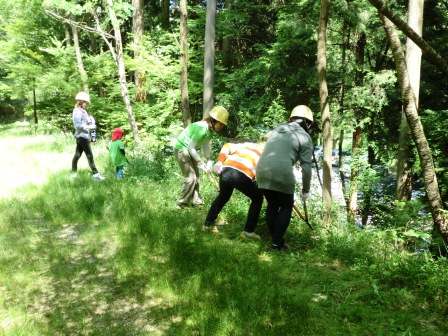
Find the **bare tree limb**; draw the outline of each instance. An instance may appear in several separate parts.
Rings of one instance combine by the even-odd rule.
[[[115,49],[113,45],[109,40],[107,37],[110,36],[111,39],[115,40],[115,37],[108,34],[104,32],[102,28],[101,29],[100,21],[97,14],[94,11],[93,14],[97,26],[96,30],[103,39],[108,46],[112,56],[116,65],[118,65],[117,55],[116,54]]]
[[[440,55],[421,37],[403,20],[395,13],[391,10],[383,0],[368,0],[372,5],[377,8],[378,11],[392,22],[409,38],[422,50],[423,55],[427,57],[427,59],[441,71],[444,75],[448,77],[448,65]]]
[[[57,19],[66,23],[72,26],[74,26],[78,28],[92,32],[97,33],[110,39],[115,39],[115,37],[114,36],[107,33],[102,30],[98,22],[97,23],[97,28],[94,28],[87,25],[83,23],[77,22],[58,14],[52,11],[45,9],[45,12]]]

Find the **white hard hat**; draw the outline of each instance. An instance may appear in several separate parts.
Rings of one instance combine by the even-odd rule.
[[[76,95],[75,99],[79,101],[84,101],[90,103],[90,98],[89,94],[88,94],[84,92],[80,92]]]

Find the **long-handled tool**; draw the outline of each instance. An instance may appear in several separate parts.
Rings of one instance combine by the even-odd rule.
[[[314,154],[311,156],[313,156],[313,160],[315,164],[316,171],[318,178],[321,188],[322,188],[322,182],[320,176],[318,164],[316,158]]]
[[[209,177],[211,182],[215,188],[219,193],[220,190],[219,185],[212,172],[210,171],[206,171],[206,173]]]
[[[309,222],[307,209],[305,200],[303,200],[303,204],[304,208],[305,216],[301,213],[296,203],[293,206],[293,210],[296,215],[306,223],[311,230],[315,230],[314,229]]]
[[[304,199],[302,199],[304,210],[305,217],[305,221],[310,228],[313,229],[309,222],[308,212],[307,209],[306,200]]]

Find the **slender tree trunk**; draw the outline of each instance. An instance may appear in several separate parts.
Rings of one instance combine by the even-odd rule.
[[[133,23],[134,45],[134,58],[136,61],[137,67],[134,73],[136,90],[136,101],[146,103],[146,86],[145,88],[146,80],[145,75],[143,71],[139,70],[139,66],[142,62],[141,52],[140,51],[142,38],[144,33],[144,27],[143,4],[143,0],[131,0],[134,8],[133,15]]]
[[[355,222],[358,205],[358,191],[359,169],[359,155],[362,135],[362,131],[359,125],[360,118],[360,111],[355,110],[355,119],[357,123],[352,138],[352,159],[350,177],[350,185],[348,201],[348,207],[349,221]],[[357,33],[356,52],[356,63],[359,69],[356,73],[356,85],[361,86],[363,82],[364,73],[362,69],[364,62],[364,51],[366,43],[366,37],[364,33]]]
[[[122,94],[129,120],[131,129],[133,133],[136,146],[139,147],[141,146],[141,141],[139,136],[138,129],[136,125],[130,101],[128,91],[126,80],[126,75],[124,62],[123,57],[123,51],[122,42],[119,23],[116,16],[115,12],[113,9],[113,0],[107,0],[109,8],[109,14],[114,31],[116,51],[116,60],[118,69],[119,79]]]
[[[34,117],[34,121],[36,125],[38,124],[37,109],[36,93],[36,89],[34,87],[33,89],[33,107]],[[35,79],[34,82],[35,84]]]
[[[397,201],[406,201],[411,199],[412,195],[412,174],[410,161],[412,157],[411,144],[411,136],[409,127],[404,110],[407,107],[403,107],[400,128],[400,136],[398,153],[396,197]],[[421,50],[408,37],[406,48],[406,62],[410,79],[410,84],[412,88],[415,99],[417,109],[418,109],[419,87],[420,79],[421,57]],[[423,10],[424,0],[410,0],[408,10],[408,24],[417,34],[421,36],[423,23]]]
[[[166,30],[168,30],[170,26],[170,22],[169,11],[170,1],[168,0],[162,0],[161,4],[162,10],[162,28]]]
[[[93,33],[95,32],[89,31],[90,43],[90,49],[93,55],[96,55],[98,52],[98,47],[97,42],[95,36],[97,34]],[[89,16],[87,19],[90,25],[94,26],[94,20],[93,18]]]
[[[399,145],[397,153],[397,171],[396,194],[396,200],[401,201],[407,201],[411,199],[412,193],[412,176],[410,160],[412,156],[412,152],[411,136],[405,113],[405,108],[403,105],[401,113],[401,117],[399,133]]]
[[[398,77],[402,91],[402,97],[405,107],[405,112],[413,140],[416,145],[423,174],[424,181],[430,208],[435,227],[439,232],[448,245],[448,222],[444,215],[443,204],[439,191],[437,179],[435,172],[434,165],[431,153],[418,113],[415,98],[411,86],[407,69],[405,56],[396,30],[391,21],[383,15],[380,15],[387,35],[388,36],[396,65]]]
[[[66,24],[64,24],[65,32],[65,42],[67,47],[71,47],[71,38],[70,29],[70,25]]]
[[[341,60],[342,68],[341,79],[340,96],[339,100],[340,110],[344,111],[345,86],[346,74],[346,50],[349,43],[349,28],[346,20],[344,20],[343,25],[343,30],[342,35],[343,37],[341,55]],[[345,183],[345,176],[341,168],[339,172],[340,174],[342,193],[348,210],[348,200]],[[344,129],[342,128],[340,132],[340,140],[341,138],[340,144],[342,149],[342,144],[344,137]]]
[[[72,29],[73,39],[75,50],[78,68],[80,73],[83,89],[85,92],[89,93],[89,88],[87,83],[88,79],[88,77],[83,65],[82,55],[79,42],[78,31],[76,26],[72,24]],[[70,19],[74,22],[76,22],[76,19],[73,15]]]
[[[206,17],[206,21],[204,51],[204,81],[203,104],[203,117],[205,118],[209,116],[209,112],[213,107],[214,102],[213,99],[214,71],[215,45],[215,32],[216,10],[216,0],[207,1]]]
[[[222,41],[222,59],[223,65],[230,73],[232,61],[231,60],[231,39],[228,37],[224,37]],[[226,11],[231,11],[232,9],[232,0],[226,0],[225,3],[225,7]]]
[[[348,199],[348,209],[349,221],[353,223],[356,219],[358,196],[359,167],[359,153],[361,141],[361,128],[357,125],[352,135],[352,159],[350,175],[350,185]]]
[[[318,32],[318,46],[317,59],[320,102],[320,106],[322,114],[322,123],[324,156],[323,167],[323,184],[322,193],[324,210],[323,213],[323,219],[326,226],[329,226],[331,222],[332,198],[331,191],[331,176],[332,172],[331,155],[332,146],[331,141],[330,109],[329,104],[329,99],[326,75],[326,35],[328,20],[330,0],[322,0],[321,5],[320,20]]]
[[[180,0],[180,68],[181,66],[180,73],[181,93],[182,105],[182,109],[183,123],[185,127],[191,124],[191,119],[189,105],[188,77],[188,38],[187,40],[188,32],[188,21],[187,0]]]

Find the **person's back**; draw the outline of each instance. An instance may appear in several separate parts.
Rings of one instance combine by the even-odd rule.
[[[280,124],[271,134],[266,144],[257,166],[257,180],[259,188],[278,191],[290,194],[294,193],[295,180],[293,170],[294,164],[299,160],[302,169],[309,178],[305,179],[304,183],[309,183],[311,176],[311,162],[313,148],[313,144],[311,138],[308,133],[296,123]]]
[[[221,150],[218,157],[218,162],[223,162],[221,167],[229,167],[240,171],[250,178],[251,180],[255,180],[256,170],[257,164],[262,152],[263,147],[262,145],[248,142],[244,143],[237,144],[233,143],[226,143]]]

